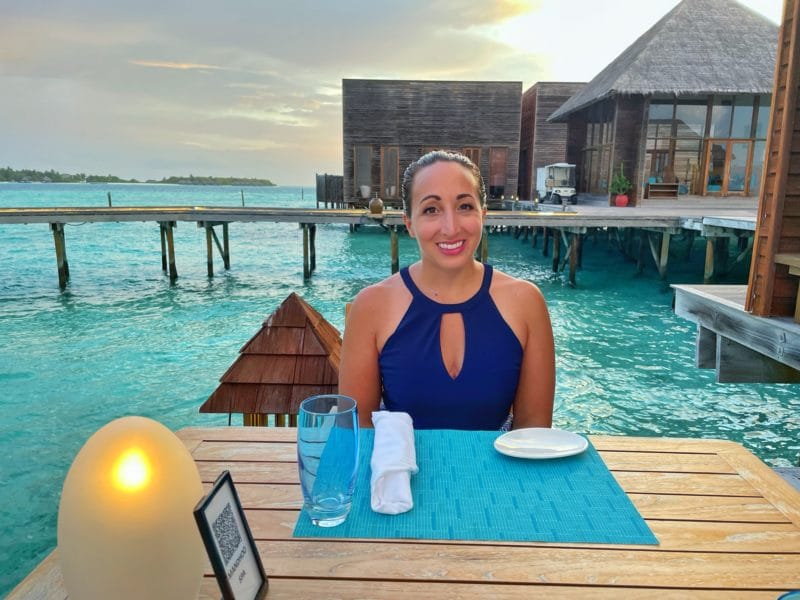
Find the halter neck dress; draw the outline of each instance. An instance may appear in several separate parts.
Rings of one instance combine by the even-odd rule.
[[[406,267],[399,272],[413,299],[397,328],[387,340],[379,356],[379,367],[382,380],[384,406],[390,411],[404,411],[410,414],[416,429],[442,429],[487,430],[499,429],[506,419],[513,404],[519,379],[523,351],[519,340],[501,315],[489,293],[493,270],[491,266],[485,264],[482,285],[476,294],[464,302],[453,304],[439,303],[424,295],[414,283]],[[441,354],[440,335],[442,316],[449,313],[460,313],[463,321],[465,341],[464,359],[460,372],[453,378],[448,372]]]

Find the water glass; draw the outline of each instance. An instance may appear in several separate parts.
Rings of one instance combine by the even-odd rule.
[[[350,510],[358,466],[358,421],[356,403],[352,398],[341,395],[331,394],[314,396],[306,399],[300,405],[298,416],[298,434],[297,445],[299,474],[304,501],[303,508],[313,524],[323,527],[333,527],[345,521]]]

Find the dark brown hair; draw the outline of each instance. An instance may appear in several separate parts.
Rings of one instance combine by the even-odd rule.
[[[418,171],[437,162],[454,162],[461,165],[469,171],[473,176],[481,207],[486,207],[486,193],[485,184],[478,167],[467,157],[459,153],[440,150],[435,150],[425,154],[409,165],[404,173],[401,189],[403,208],[406,216],[411,217],[411,211],[413,179]]]

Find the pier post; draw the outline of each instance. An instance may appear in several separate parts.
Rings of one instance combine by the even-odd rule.
[[[198,221],[198,227],[204,227],[206,234],[207,256],[208,276],[213,278],[213,250],[212,241],[216,246],[222,258],[224,267],[227,271],[230,267],[230,256],[228,236],[228,223],[211,222],[205,221],[206,222]],[[221,244],[214,227],[221,224],[222,225],[223,235],[223,241]]]
[[[644,267],[644,262],[645,246],[644,239],[647,234],[644,230],[638,230],[639,235],[638,237],[639,241],[636,262],[637,262],[636,273],[638,275],[642,274]]]
[[[398,241],[397,226],[390,226],[390,243],[391,265],[391,273],[393,274],[399,272],[399,252]]]
[[[659,275],[661,279],[665,279],[666,275],[669,255],[669,249],[671,234],[665,231],[662,235],[659,264],[658,265]]]
[[[50,226],[53,233],[56,256],[58,274],[59,286],[61,290],[65,290],[69,277],[69,269],[66,251],[64,228],[64,223],[51,223]]]
[[[548,227],[543,227],[543,242],[542,255],[547,258],[549,251],[549,243],[550,231]]]
[[[304,279],[309,279],[311,276],[309,238],[309,225],[302,222],[301,226],[303,233],[303,275]]]
[[[162,269],[166,272],[168,268],[170,280],[174,282],[178,277],[175,259],[174,244],[173,229],[177,224],[173,221],[158,222],[161,229],[162,251]],[[166,243],[166,253],[165,250],[165,241]]]
[[[162,270],[166,275],[167,269],[167,262],[166,239],[165,229],[163,223],[159,222],[160,237],[161,245],[161,254]]]
[[[712,281],[714,274],[714,267],[715,263],[714,256],[714,242],[713,238],[706,238],[706,249],[704,269],[704,283],[707,284]]]
[[[717,237],[715,240],[715,246],[714,250],[715,256],[715,264],[714,269],[716,274],[723,275],[728,272],[729,253],[730,237]]]
[[[309,227],[310,263],[310,270],[313,272],[316,268],[316,252],[315,245],[316,231],[317,229],[316,224],[311,224]]]
[[[569,282],[572,286],[576,286],[576,272],[578,267],[580,254],[582,245],[582,236],[578,233],[572,233],[571,238],[569,262]]]
[[[481,241],[481,263],[488,263],[488,246],[489,228],[484,226],[484,229]]]
[[[553,272],[558,272],[561,255],[561,242],[559,233],[557,231],[552,234],[553,246],[553,257],[552,268]]]
[[[205,223],[206,244],[207,248],[207,273],[208,277],[213,277],[213,249],[212,245],[213,237],[213,227],[210,223]]]
[[[224,268],[229,271],[230,267],[230,254],[229,243],[228,226],[228,222],[222,224],[223,230],[223,249],[224,247],[223,256]]]

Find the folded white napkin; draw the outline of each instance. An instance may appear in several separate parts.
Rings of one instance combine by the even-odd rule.
[[[410,487],[410,475],[418,472],[415,449],[413,424],[410,415],[404,412],[379,411],[371,413],[374,426],[374,445],[371,461],[371,508],[376,512],[387,514],[397,514],[405,512],[413,508],[413,500]]]

